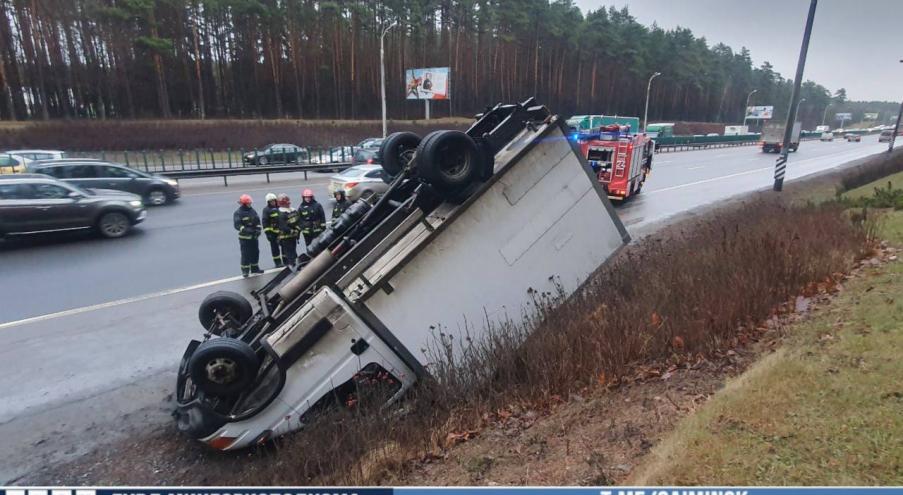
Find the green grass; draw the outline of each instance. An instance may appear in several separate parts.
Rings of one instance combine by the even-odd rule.
[[[846,192],[842,196],[851,199],[855,199],[869,197],[873,196],[875,188],[886,188],[889,182],[891,185],[891,189],[903,189],[903,172],[899,172],[880,180],[860,187]]]
[[[852,280],[836,300],[805,322],[789,328],[784,345],[731,382],[696,414],[683,421],[671,436],[663,441],[627,485],[692,485],[711,484],[770,485],[903,485],[903,362],[900,358],[903,336],[903,261],[868,269],[868,275]],[[881,237],[903,248],[903,211],[888,211],[881,222]],[[889,180],[903,182],[903,173],[860,188],[863,195]]]

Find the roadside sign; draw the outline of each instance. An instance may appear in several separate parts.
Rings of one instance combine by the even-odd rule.
[[[841,121],[852,120],[852,113],[836,113],[835,116],[835,120]]]
[[[874,113],[864,113],[864,118],[862,118],[866,121],[874,121],[878,120],[879,115],[880,114],[876,112]]]
[[[772,119],[774,106],[749,106],[746,110],[746,114],[745,118],[750,119]]]
[[[433,100],[444,100],[449,99],[449,77],[450,71],[448,67],[438,67],[436,68],[429,68],[407,69],[405,73],[406,99]]]

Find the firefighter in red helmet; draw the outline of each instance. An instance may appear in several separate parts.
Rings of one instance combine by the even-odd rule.
[[[302,194],[302,202],[298,209],[298,214],[300,219],[301,231],[305,241],[305,245],[309,246],[316,237],[325,230],[326,224],[325,213],[321,204],[317,202],[311,189],[305,189]]]
[[[234,227],[238,232],[241,257],[241,269],[243,277],[248,277],[251,273],[258,274],[263,273],[258,264],[259,260],[259,250],[258,239],[261,233],[261,222],[257,213],[252,207],[252,198],[246,194],[242,194],[239,199],[239,206],[233,215],[233,221]]]

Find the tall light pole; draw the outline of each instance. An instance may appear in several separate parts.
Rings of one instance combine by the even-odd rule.
[[[829,103],[826,107],[823,114],[823,117],[821,125],[825,125],[826,115],[828,110],[832,105],[832,103]]]
[[[894,131],[889,142],[888,152],[894,151],[893,150],[896,136],[899,131],[900,123],[901,118],[903,118],[903,101],[901,104],[896,123],[895,124]],[[903,64],[903,59],[899,61]]]
[[[795,114],[798,118],[799,114],[799,108],[802,102],[806,101],[806,98],[801,98],[797,104]]]
[[[796,115],[800,94],[801,81],[803,76],[804,70],[817,4],[817,0],[811,0],[802,42],[798,62],[791,99],[784,134],[780,155],[776,161],[775,168],[773,189],[777,192],[782,191],[790,144],[793,134],[793,130],[796,119]]]
[[[397,25],[397,21],[393,21],[390,25],[383,29],[380,39],[380,64],[381,86],[382,125],[382,137],[385,138],[387,134],[387,120],[386,99],[385,78],[384,45],[384,39],[388,31]]]
[[[652,74],[648,81],[647,87],[645,107],[643,125],[643,131],[645,134],[646,128],[648,125],[648,116],[649,98],[651,86],[653,79],[658,76],[663,75],[659,72],[654,72],[656,73]]]
[[[753,89],[748,95],[746,100],[746,104],[743,111],[744,112],[744,116],[743,125],[746,126],[747,122],[747,109],[748,109],[751,96],[759,90],[757,89]]]

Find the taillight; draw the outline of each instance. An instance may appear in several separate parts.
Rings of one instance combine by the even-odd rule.
[[[344,188],[347,189],[351,189],[358,185],[358,182],[348,182],[344,184]]]
[[[369,164],[373,164],[374,162],[373,158],[368,158],[367,162],[365,163]]]

